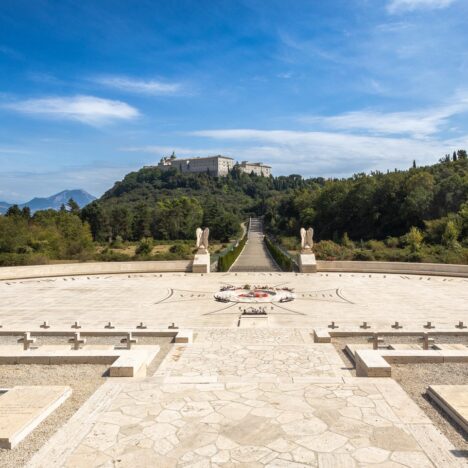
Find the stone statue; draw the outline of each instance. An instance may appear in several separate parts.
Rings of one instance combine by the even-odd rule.
[[[312,253],[313,243],[313,235],[314,231],[312,227],[306,230],[307,229],[301,228],[300,232],[301,238],[301,252],[304,253]]]
[[[201,228],[197,228],[196,233],[196,246],[198,250],[198,253],[208,253],[209,239],[209,228],[205,228],[203,231]]]

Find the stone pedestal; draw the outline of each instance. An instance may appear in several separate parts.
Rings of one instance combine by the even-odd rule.
[[[299,268],[301,273],[316,273],[317,271],[317,265],[315,255],[311,253],[300,253],[299,256]]]
[[[210,254],[208,253],[197,253],[194,258],[192,269],[193,274],[194,273],[209,273],[210,271]]]

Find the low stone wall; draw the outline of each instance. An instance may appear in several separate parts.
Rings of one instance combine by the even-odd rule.
[[[10,267],[0,267],[0,280],[33,278],[42,277],[108,274],[131,273],[191,272],[193,260],[178,260],[176,261],[159,261],[113,262],[80,263],[64,264],[41,265]]]
[[[403,274],[432,275],[447,276],[468,277],[468,265],[450,264],[418,263],[394,262],[351,261],[317,261],[317,268],[319,272],[349,272]]]

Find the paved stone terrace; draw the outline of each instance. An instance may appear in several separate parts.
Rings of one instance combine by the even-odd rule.
[[[176,346],[174,354],[168,355],[155,376],[140,380],[107,382],[62,430],[58,432],[30,463],[32,467],[138,466],[189,467],[328,467],[449,467],[466,466],[461,458],[457,458],[453,447],[401,388],[392,379],[364,379],[349,377],[332,345],[297,344],[277,345],[241,345],[231,342],[216,345],[200,341],[191,346]],[[258,338],[252,329],[251,342]],[[290,379],[297,372],[297,379]]]
[[[215,302],[213,296],[223,285],[230,284],[238,286],[247,284],[293,287],[298,299],[289,303],[272,305],[268,310],[270,328],[324,328],[333,320],[341,327],[357,327],[362,321],[391,330],[390,325],[396,320],[401,322],[405,329],[412,327],[424,330],[422,326],[428,319],[438,328],[453,329],[460,319],[468,323],[468,279],[423,276],[339,273],[300,275],[292,273],[237,273],[201,275],[173,273],[165,274],[91,276],[15,281],[0,281],[0,323],[4,329],[15,328],[27,329],[37,327],[44,319],[50,322],[52,330],[56,327],[68,328],[78,319],[84,328],[103,328],[107,321],[112,321],[119,327],[134,327],[141,321],[154,328],[166,327],[173,322],[184,328],[228,327],[237,328],[239,304]]]
[[[264,344],[247,345],[234,342],[223,343],[196,344],[184,346],[175,346],[156,375],[188,377],[195,377],[202,383],[201,377],[216,377],[217,382],[245,381],[243,382],[290,381],[312,377],[323,377],[350,376],[349,370],[344,369],[344,364],[331,344],[272,345]]]
[[[267,272],[280,271],[278,266],[271,257],[267,249],[263,240],[264,235],[263,230],[262,220],[253,218],[251,222],[248,239],[244,249],[230,270],[232,272]]]

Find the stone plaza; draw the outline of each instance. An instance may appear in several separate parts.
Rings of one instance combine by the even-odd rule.
[[[16,367],[48,363],[105,364],[108,370],[97,389],[32,452],[24,466],[38,467],[133,466],[182,467],[309,467],[446,467],[467,466],[466,450],[453,444],[430,417],[392,377],[357,377],[353,363],[343,357],[334,341],[360,339],[365,352],[372,353],[373,344],[368,339],[376,333],[385,338],[385,343],[411,341],[413,345],[393,345],[403,357],[387,366],[413,361],[408,357],[416,348],[431,356],[445,352],[464,370],[457,395],[467,390],[468,334],[464,326],[467,321],[468,279],[457,277],[362,273],[334,273],[234,272],[226,273],[160,273],[68,276],[0,281],[0,367],[10,367],[13,381]],[[443,348],[423,350],[419,338],[430,332],[432,343]],[[159,345],[144,341],[163,336],[171,341],[163,354]],[[242,322],[258,304],[265,319]],[[27,432],[10,452],[21,451],[29,436]],[[0,397],[0,414],[2,398],[14,396],[16,385]],[[437,358],[434,366],[443,369],[445,360]]]

